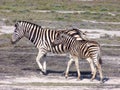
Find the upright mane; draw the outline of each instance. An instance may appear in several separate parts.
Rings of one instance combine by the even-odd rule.
[[[24,21],[20,20],[15,23],[15,27],[19,24],[17,23],[22,23],[20,22],[25,23],[37,26],[38,27],[42,27],[39,25],[28,21]]]

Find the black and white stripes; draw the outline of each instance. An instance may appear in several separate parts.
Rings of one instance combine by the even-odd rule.
[[[38,65],[41,70],[41,71],[45,73],[46,71],[46,61],[43,62],[43,66],[40,62],[41,58],[48,52],[58,53],[58,54],[62,53],[66,53],[66,50],[64,49],[69,49],[66,46],[60,45],[54,47],[53,45],[52,47],[52,43],[55,39],[56,38],[60,35],[58,34],[65,33],[72,36],[73,37],[74,37],[79,40],[85,39],[83,38],[85,37],[84,33],[77,29],[63,30],[55,30],[42,28],[42,27],[33,23],[32,23],[25,21],[18,21],[15,25],[15,29],[13,34],[12,37],[12,43],[16,43],[18,41],[23,37],[25,37],[29,39],[38,49],[39,50],[38,54],[36,58],[36,61]]]
[[[76,38],[71,36],[67,34],[63,34],[65,33],[61,34],[54,40],[53,45],[54,47],[57,46],[61,45],[67,48],[68,49],[64,49],[64,51],[65,53],[65,50],[70,54],[72,58],[68,63],[67,69],[66,72],[66,77],[68,77],[68,73],[70,65],[71,65],[72,61],[75,61],[76,66],[78,73],[78,78],[80,78],[80,73],[78,69],[79,69],[78,60],[78,58],[82,58],[87,59],[87,60],[90,64],[93,75],[93,77],[91,79],[93,80],[95,78],[96,72],[96,68],[97,68],[100,74],[101,82],[103,78],[102,74],[101,65],[100,50],[100,46],[96,41],[82,40],[76,40]]]

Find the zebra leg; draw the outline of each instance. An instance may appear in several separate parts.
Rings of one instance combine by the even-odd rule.
[[[95,68],[95,63],[93,61],[94,70],[92,71],[94,71],[92,76],[91,80],[92,82],[95,78],[97,71],[96,66]],[[94,59],[93,58],[93,60],[94,60]]]
[[[101,65],[99,62],[96,66],[97,66],[100,76],[100,80],[102,84],[103,82],[103,77]]]
[[[78,58],[77,57],[73,60],[75,60],[75,63],[78,75],[78,80],[80,80],[80,78],[81,74],[80,76],[79,64]]]
[[[89,62],[91,70],[92,77],[91,79],[92,81],[95,77],[96,73],[96,68],[95,68],[93,60],[90,58],[85,59]]]
[[[46,67],[46,59],[43,63],[43,67],[44,73],[47,73],[46,70],[47,72]]]
[[[45,53],[40,50],[39,50],[38,54],[36,58],[36,61],[38,65],[40,70],[41,70],[43,74],[45,73],[44,69],[41,63],[40,62],[41,58],[43,57]]]
[[[73,59],[71,57],[70,60],[68,62],[66,71],[65,76],[67,79],[68,75],[69,69],[73,61]]]

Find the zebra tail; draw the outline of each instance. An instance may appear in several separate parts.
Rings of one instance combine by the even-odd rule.
[[[101,46],[99,44],[99,47],[98,52],[99,50],[98,54],[99,64],[102,64],[101,53]]]
[[[102,60],[100,56],[99,60],[99,64],[102,64]]]

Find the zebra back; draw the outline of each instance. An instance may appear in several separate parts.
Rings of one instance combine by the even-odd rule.
[[[72,37],[75,37],[77,41],[78,40],[88,40],[85,32],[81,31],[80,29],[74,28],[73,29],[69,29],[57,31],[60,33],[58,34],[63,34],[61,33],[68,35]]]
[[[43,28],[40,26],[36,24],[30,22],[24,21],[18,21],[15,25],[15,29],[14,34],[12,38],[12,42],[20,41],[18,40],[20,39],[24,36],[30,40],[36,47],[40,48],[44,48],[45,51],[52,51],[56,53],[56,52],[59,53],[60,49],[65,47],[59,45],[55,47],[53,47],[51,46],[55,39],[62,33],[69,35],[76,38],[76,40],[79,39],[83,40],[85,38],[82,36],[85,36],[84,33],[82,33],[79,29],[59,30],[55,30]]]
[[[65,34],[62,33],[59,37],[54,40],[53,45],[53,46],[57,46],[61,45],[69,49],[66,51],[69,52],[73,55],[79,56],[81,58],[85,58],[89,57],[93,58],[94,56],[94,54],[100,54],[100,47],[99,43],[95,41],[83,40],[76,40],[76,38],[69,35]]]

